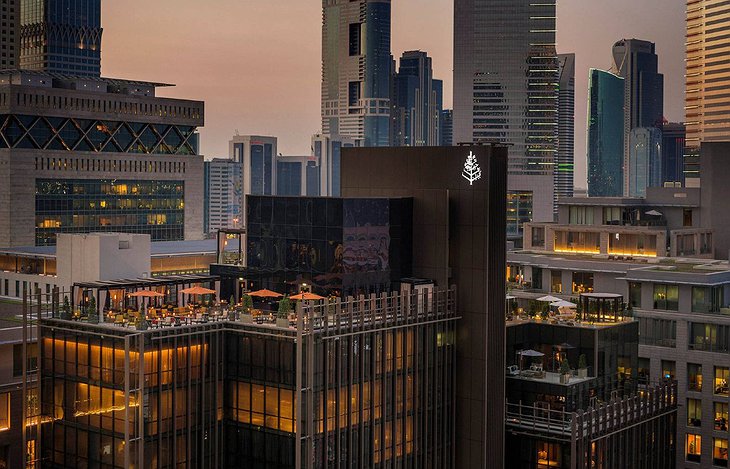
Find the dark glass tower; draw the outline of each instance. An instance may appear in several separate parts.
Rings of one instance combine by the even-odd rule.
[[[590,73],[589,85],[588,148],[588,196],[621,196],[623,192],[623,158],[624,140],[623,127],[624,79],[609,72],[591,68]]]
[[[573,197],[574,177],[574,171],[575,95],[575,54],[558,54],[559,70],[560,74],[559,81],[558,104],[558,141],[555,165],[555,190],[554,195],[555,199]],[[557,203],[554,211],[557,215]]]
[[[39,70],[77,76],[99,77],[101,68],[101,41],[102,37],[101,18],[101,0],[22,0],[21,6],[20,49],[20,68],[31,70]]]
[[[438,120],[441,108],[442,84],[441,80],[433,80],[432,61],[425,51],[405,51],[400,59],[399,71],[395,78],[395,114],[394,118],[395,124],[392,146],[438,146]]]

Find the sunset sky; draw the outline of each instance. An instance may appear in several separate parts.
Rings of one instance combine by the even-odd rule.
[[[177,87],[161,91],[161,95],[202,100],[206,103],[206,125],[201,130],[202,153],[208,158],[227,155],[228,141],[234,133],[273,135],[279,137],[279,151],[284,154],[310,154],[310,135],[320,130],[321,0],[105,0],[103,4],[104,39],[102,49],[102,72],[104,76],[176,83]],[[577,61],[576,126],[576,186],[585,187],[585,145],[587,76],[589,67],[608,68],[611,64],[611,45],[623,36],[656,41],[661,73],[665,73],[665,116],[672,121],[683,121],[684,41],[684,0],[558,0],[558,52],[575,52]],[[451,107],[453,0],[393,0],[392,31],[393,56],[399,57],[403,50],[422,49],[433,57],[434,77],[445,80],[445,104]]]

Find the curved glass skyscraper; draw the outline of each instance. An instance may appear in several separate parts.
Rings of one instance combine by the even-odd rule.
[[[588,185],[588,196],[619,197],[623,195],[624,153],[624,79],[609,72],[591,68],[589,79],[588,127],[587,133]]]

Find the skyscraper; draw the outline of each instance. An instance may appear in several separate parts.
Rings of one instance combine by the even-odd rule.
[[[401,57],[399,70],[395,77],[394,90],[394,130],[391,142],[393,146],[438,146],[438,121],[440,110],[440,102],[442,91],[442,82],[433,80],[431,59],[426,52],[418,51],[405,51]]]
[[[391,70],[390,31],[391,9],[390,0],[323,0],[322,57],[322,133],[355,138],[361,146],[386,146],[390,145],[391,83]]]
[[[440,132],[440,141],[439,146],[453,146],[453,111],[450,109],[446,109],[441,111],[440,122],[439,120]]]
[[[631,151],[629,146],[630,134],[633,129],[639,127],[647,128],[661,126],[663,119],[663,74],[658,73],[658,57],[655,52],[655,44],[651,42],[637,39],[622,39],[613,45],[613,57],[616,74],[624,79],[624,169],[629,168],[629,159]],[[624,194],[628,193],[630,172],[625,170],[624,179]]]
[[[242,165],[240,161],[235,161],[230,158],[215,158],[204,163],[204,172],[205,176],[204,185],[205,202],[204,209],[204,233],[211,233],[224,228],[237,228],[242,226],[243,215],[241,211],[242,179]]]
[[[662,183],[662,133],[658,128],[650,127],[633,128],[629,137],[629,145],[630,149],[628,174],[629,186],[628,197],[645,197],[647,187],[660,187]]]
[[[39,70],[77,76],[99,77],[101,68],[101,41],[102,37],[101,16],[101,0],[21,0],[20,41],[20,68],[31,70]]]
[[[246,195],[276,195],[276,172],[277,137],[246,135],[235,135],[229,143],[229,157],[233,160],[242,164],[242,170],[241,213],[246,213]]]
[[[555,46],[556,14],[555,0],[536,2],[528,0],[456,0],[454,26],[454,142],[476,142],[495,141],[510,144],[508,189],[530,205],[531,216],[537,221],[553,220],[554,157],[557,135],[557,109],[558,67]]]
[[[687,187],[699,185],[699,164],[698,160],[700,143],[704,141],[713,142],[730,140],[730,108],[727,104],[727,91],[730,87],[730,72],[726,63],[727,51],[730,46],[730,36],[728,35],[724,17],[730,14],[730,4],[720,0],[687,0],[686,28],[686,102],[685,106],[686,118],[686,143],[688,150],[685,165]]]
[[[618,197],[623,195],[624,163],[623,157],[624,147],[624,135],[623,131],[624,115],[624,79],[609,72],[591,68],[589,78],[588,125],[587,134],[588,196]]]
[[[558,111],[558,142],[555,165],[555,198],[572,197],[574,184],[574,153],[575,111],[575,54],[558,54],[559,72]],[[557,204],[555,213],[557,214]]]
[[[315,134],[312,138],[311,149],[312,147],[312,159],[307,166],[307,195],[317,195],[338,197],[340,193],[341,153],[342,148],[351,147],[356,147],[356,141],[351,138],[339,136],[333,136],[321,134]]]
[[[680,183],[681,187],[685,185],[684,160],[686,133],[685,125],[682,123],[664,123],[662,127],[662,183]]]
[[[2,45],[2,53],[0,56],[0,69],[11,69],[18,68],[19,50],[19,45],[18,32],[20,28],[20,0],[0,0],[0,8],[2,11],[2,21],[0,24],[0,42]]]

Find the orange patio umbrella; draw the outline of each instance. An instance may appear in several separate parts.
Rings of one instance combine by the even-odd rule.
[[[289,297],[290,299],[295,300],[322,300],[325,298],[324,297],[308,292],[303,292]]]
[[[285,296],[283,295],[278,293],[267,289],[263,289],[247,293],[249,296],[253,296],[267,298],[279,298]]]
[[[131,297],[146,297],[150,298],[159,297],[164,297],[165,295],[156,291],[150,290],[140,290],[135,292],[134,292],[129,295]]]
[[[180,293],[194,295],[199,295],[214,294],[217,292],[214,290],[198,286],[188,288],[181,290],[180,289]]]

